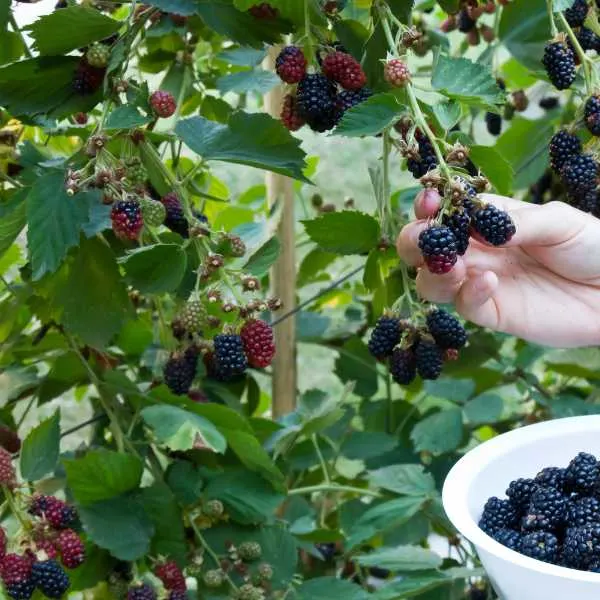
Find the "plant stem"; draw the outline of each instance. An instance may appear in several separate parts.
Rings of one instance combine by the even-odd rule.
[[[15,517],[19,522],[22,528],[26,531],[30,529],[30,525],[23,519],[21,512],[15,502],[15,500],[11,489],[9,489],[7,485],[2,485],[2,489],[4,493],[7,502],[9,506],[11,511]]]
[[[0,179],[4,180],[12,185],[17,188],[23,188],[24,186],[19,182],[14,179],[5,173],[4,173],[0,171]]]
[[[317,454],[323,473],[324,480],[327,485],[331,485],[331,480],[327,464],[321,451],[318,441],[317,435],[313,434],[311,437],[311,440]]]
[[[395,428],[394,419],[394,412],[392,390],[392,383],[391,374],[388,368],[386,375],[386,390],[387,400],[386,398],[387,406],[387,431],[389,434],[393,434]]]
[[[14,17],[13,13],[9,9],[9,21],[13,30],[19,37],[23,45],[25,53],[29,59],[34,57],[27,43],[25,38]]]
[[[305,50],[306,54],[307,62],[310,66],[314,59],[314,51],[313,47],[311,30],[310,7],[310,0],[304,0],[304,19],[306,42]]]
[[[288,491],[288,496],[303,495],[322,492],[346,492],[355,493],[367,496],[376,497],[382,497],[379,492],[365,488],[359,488],[351,486],[340,485],[333,483],[325,484],[296,488]]]
[[[551,34],[554,38],[558,33],[558,31],[554,17],[553,0],[546,0],[548,16],[550,21],[551,30]]]
[[[592,73],[593,63],[586,55],[577,38],[562,12],[561,11],[558,15],[562,25],[565,29],[574,48],[580,60],[584,73],[587,92],[589,96],[593,92]]]

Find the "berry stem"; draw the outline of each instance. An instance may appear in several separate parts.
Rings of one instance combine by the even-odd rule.
[[[312,64],[314,61],[314,50],[312,40],[311,28],[310,9],[310,0],[304,0],[304,21],[306,42],[305,49],[305,53],[308,65]]]
[[[1,179],[9,183],[13,186],[17,188],[23,188],[24,186],[19,182],[14,179],[5,173],[4,174],[1,170],[0,173],[0,179]]]
[[[570,40],[578,56],[583,68],[587,94],[591,95],[593,91],[592,73],[593,65],[592,61],[586,55],[577,38],[562,12],[560,12],[558,16],[569,37]]]
[[[331,485],[331,480],[327,464],[321,451],[316,434],[311,435],[311,440],[314,447],[320,463],[323,472],[323,476],[326,484]]]
[[[558,33],[558,29],[555,21],[554,14],[553,0],[546,0],[547,8],[550,24],[552,37],[555,37]]]
[[[15,499],[11,489],[7,485],[2,485],[2,489],[7,502],[10,509],[12,513],[18,521],[23,529],[27,532],[32,526],[24,519],[22,514],[20,510],[15,501]]]
[[[375,497],[381,497],[381,493],[367,488],[360,488],[351,486],[339,485],[335,483],[331,483],[329,484],[322,484],[311,486],[295,488],[288,491],[288,496],[305,495],[323,492],[345,492],[361,494],[361,495]]]

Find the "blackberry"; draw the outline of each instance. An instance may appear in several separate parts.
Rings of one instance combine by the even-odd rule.
[[[427,380],[434,380],[438,378],[442,372],[443,362],[443,351],[434,342],[426,340],[420,340],[416,346],[415,353],[416,365],[417,371],[421,378]]]
[[[554,134],[549,145],[550,163],[553,170],[558,173],[569,159],[576,155],[580,154],[582,149],[581,143],[578,137],[563,129]]]
[[[53,599],[61,598],[70,586],[69,578],[60,565],[54,560],[45,561],[34,563],[32,567],[32,579],[35,584],[46,597]]]
[[[171,353],[163,369],[163,377],[166,385],[173,393],[178,395],[187,394],[194,380],[196,373],[198,354],[195,348],[189,348],[183,352],[177,351]]]
[[[558,552],[558,541],[556,536],[550,533],[541,531],[537,531],[523,536],[521,544],[520,551],[523,555],[545,562],[554,563],[556,560]]]
[[[553,85],[559,90],[563,90],[569,88],[575,79],[575,55],[571,48],[564,42],[560,41],[556,41],[546,45],[542,62],[546,70],[548,77]]]
[[[598,165],[592,156],[588,154],[580,154],[573,156],[565,162],[560,172],[562,180],[569,193],[576,194],[582,194],[595,188],[597,184],[598,174]]]
[[[156,600],[157,596],[156,592],[152,586],[146,583],[140,583],[131,587],[130,587],[127,593],[127,600]]]
[[[107,69],[91,66],[83,56],[78,65],[72,80],[72,87],[74,92],[80,95],[89,95],[99,90],[103,83],[106,70]]]
[[[68,528],[74,524],[77,518],[77,514],[74,507],[67,504],[55,496],[38,495],[34,497],[28,511],[33,515],[45,518],[52,528],[59,529]]]
[[[591,189],[581,193],[574,193],[576,194],[568,193],[567,196],[568,203],[576,208],[585,212],[596,214],[600,205],[599,200],[599,192],[595,189]]]
[[[5,585],[11,585],[21,583],[29,580],[31,576],[31,563],[26,557],[12,553],[5,555],[0,561],[0,577]]]
[[[6,586],[6,591],[8,596],[14,600],[29,600],[32,596],[35,589],[35,585],[31,579],[24,581]]]
[[[170,92],[161,90],[157,90],[152,93],[149,99],[150,105],[157,116],[163,118],[167,118],[171,116],[175,113],[177,107],[176,100]]]
[[[467,343],[467,334],[463,326],[458,319],[442,309],[437,309],[432,311],[427,315],[426,320],[428,330],[438,346],[443,349],[460,349]]]
[[[588,12],[588,7],[587,0],[575,0],[572,6],[564,11],[565,18],[571,27],[577,27],[582,26],[587,16]]]
[[[518,552],[520,549],[522,539],[522,535],[520,532],[510,529],[502,528],[494,531],[491,537],[498,542],[510,549]]]
[[[166,210],[163,204],[160,202],[151,198],[145,197],[140,203],[144,223],[149,226],[158,227],[164,223],[166,216]]]
[[[359,90],[343,90],[336,96],[335,101],[336,109],[340,115],[340,116],[348,110],[368,99],[372,95],[372,91],[368,87],[364,87]]]
[[[314,131],[321,132],[325,131],[334,127],[337,121],[337,117],[335,107],[335,86],[324,75],[318,74],[308,74],[299,82],[296,95],[298,110],[301,117],[305,119],[308,124]]]
[[[6,554],[7,543],[6,532],[3,527],[0,526],[0,559],[4,557]]]
[[[77,532],[71,529],[62,530],[56,539],[56,544],[61,556],[61,561],[64,566],[69,569],[73,569],[78,567],[85,562],[85,547]]]
[[[137,240],[143,227],[143,219],[140,204],[134,200],[121,200],[114,203],[111,210],[111,215],[112,228],[116,236],[122,239]]]
[[[178,316],[178,320],[185,331],[191,334],[201,334],[203,326],[205,325],[207,318],[207,311],[203,304],[199,301],[189,301],[184,307]]]
[[[246,322],[243,326],[240,332],[245,353],[247,357],[249,365],[255,368],[264,368],[270,365],[272,361],[276,351],[273,335],[273,330],[271,326],[263,320],[253,319]]]
[[[280,120],[289,131],[297,131],[306,124],[304,118],[299,113],[295,96],[291,94],[287,94],[284,98],[280,115]]]
[[[4,448],[0,447],[0,484],[5,485],[12,487],[16,482],[16,477],[14,468],[12,462],[12,455]]]
[[[189,224],[187,219],[184,214],[183,208],[181,202],[178,197],[174,192],[171,192],[161,198],[161,202],[164,206],[166,210],[166,217],[164,223],[167,228],[185,238],[189,238]]]
[[[458,16],[458,30],[464,33],[467,33],[475,29],[476,25],[476,21],[470,16],[468,10],[464,7],[460,12]]]
[[[595,497],[583,497],[579,499],[570,501],[567,506],[566,517],[566,525],[569,527],[581,527],[587,525],[592,525],[596,523],[600,523],[600,500]]]
[[[239,335],[231,334],[220,334],[214,337],[214,364],[218,377],[226,381],[230,381],[238,378],[245,372],[248,366],[248,362],[244,352],[242,339]]]
[[[586,569],[589,564],[600,558],[600,526],[596,525],[588,525],[581,527],[575,527],[567,529],[563,545],[562,560],[565,566],[573,568]]]
[[[412,349],[408,349],[396,348],[391,355],[389,362],[389,369],[393,379],[397,383],[401,385],[408,385],[416,378],[416,358]]]
[[[419,158],[409,158],[407,161],[407,167],[413,176],[418,179],[437,166],[438,162],[431,141],[424,135],[418,132],[416,136],[418,147]]]
[[[475,231],[487,242],[494,246],[500,246],[508,242],[516,232],[515,226],[510,216],[504,211],[492,205],[487,205],[475,211],[472,220],[472,225]]]
[[[186,590],[171,590],[166,600],[187,600],[188,596]]]
[[[587,128],[594,136],[600,136],[600,96],[596,95],[589,97],[585,104],[584,115]]]
[[[260,559],[262,553],[262,549],[259,543],[250,541],[244,542],[239,545],[237,552],[240,558],[245,561],[254,561]]]
[[[110,52],[109,48],[105,45],[100,43],[93,43],[88,49],[85,56],[86,56],[87,63],[93,67],[103,68],[107,66],[110,56]]]
[[[457,253],[459,255],[464,255],[470,243],[470,222],[471,220],[466,210],[462,209],[463,210],[456,210],[449,214],[444,215],[442,223],[452,231],[456,239]]]
[[[566,479],[574,491],[591,496],[595,490],[600,473],[600,469],[596,458],[592,455],[587,453],[581,452],[571,461],[566,469]]]
[[[576,37],[584,51],[593,50],[597,52],[600,50],[600,37],[594,32],[590,29],[584,26],[582,26],[576,33]]]
[[[351,55],[340,51],[336,51],[327,55],[322,62],[322,74],[340,84],[344,89],[351,90],[357,90],[363,87],[366,82],[366,76],[359,62]]]
[[[432,273],[441,274],[449,272],[457,261],[457,247],[456,238],[450,227],[443,226],[433,226],[422,231],[419,237],[419,247],[423,255],[424,260],[428,268]]]
[[[562,493],[554,488],[540,487],[535,490],[531,496],[530,503],[522,522],[523,529],[527,531],[541,530],[548,531],[556,530],[564,523],[567,511],[567,500]]]
[[[508,500],[500,499],[496,497],[490,497],[484,506],[482,515],[478,524],[480,528],[489,535],[493,536],[497,531],[505,529],[514,529],[518,527],[520,514],[515,505]]]
[[[165,589],[175,591],[186,592],[186,582],[183,573],[179,567],[174,561],[170,560],[171,561],[166,561],[156,566],[154,573],[162,582],[165,588]]]
[[[287,46],[281,50],[276,59],[275,68],[278,75],[283,81],[290,84],[294,84],[300,82],[306,74],[307,61],[301,49],[295,46]]]
[[[500,114],[488,111],[485,115],[485,119],[487,130],[491,135],[495,136],[499,136],[501,132],[502,128],[502,117]]]
[[[600,573],[600,560],[595,560],[590,563],[590,564],[587,569],[587,571],[596,573]]]
[[[369,351],[376,359],[381,360],[391,355],[394,348],[400,341],[402,327],[399,319],[395,317],[385,315],[379,318],[371,334],[368,344]]]
[[[548,467],[541,470],[534,479],[534,483],[547,487],[552,487],[561,491],[564,493],[566,490],[566,476],[565,469],[554,467]]]
[[[519,479],[512,481],[506,491],[506,494],[513,505],[521,509],[525,509],[529,504],[533,492],[537,489],[538,485],[533,479],[519,478]]]
[[[336,551],[336,547],[335,543],[316,543],[315,546],[316,548],[323,557],[324,561],[331,561],[335,557]]]
[[[543,97],[539,102],[539,107],[545,110],[552,110],[560,106],[560,102],[558,97]]]

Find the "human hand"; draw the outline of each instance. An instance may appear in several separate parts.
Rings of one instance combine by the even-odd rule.
[[[506,245],[497,248],[472,238],[469,248],[449,273],[441,275],[430,273],[426,268],[419,268],[416,284],[419,295],[430,301],[438,303],[454,303],[458,312],[466,319],[479,325],[514,335],[532,342],[555,347],[573,347],[600,344],[600,220],[561,202],[552,202],[545,205],[535,205],[496,195],[482,194],[481,199],[508,212],[516,226],[516,233]],[[419,235],[427,226],[427,219],[434,217],[440,206],[440,197],[437,191],[428,189],[420,193],[415,200],[415,212],[418,220],[404,227],[397,241],[398,253],[406,263],[416,267],[423,267],[423,259],[418,246]]]

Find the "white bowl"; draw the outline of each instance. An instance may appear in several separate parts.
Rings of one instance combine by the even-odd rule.
[[[573,457],[583,450],[600,457],[600,415],[559,419],[529,426],[504,434],[482,444],[466,454],[453,468],[446,479],[443,490],[443,504],[448,517],[461,534],[474,544],[484,567],[501,600],[600,600],[600,574],[579,571],[556,566],[526,557],[501,545],[483,532],[477,524],[486,500],[491,496],[505,497],[505,491],[511,481],[520,477],[532,477],[543,468],[549,466],[566,466]]]

